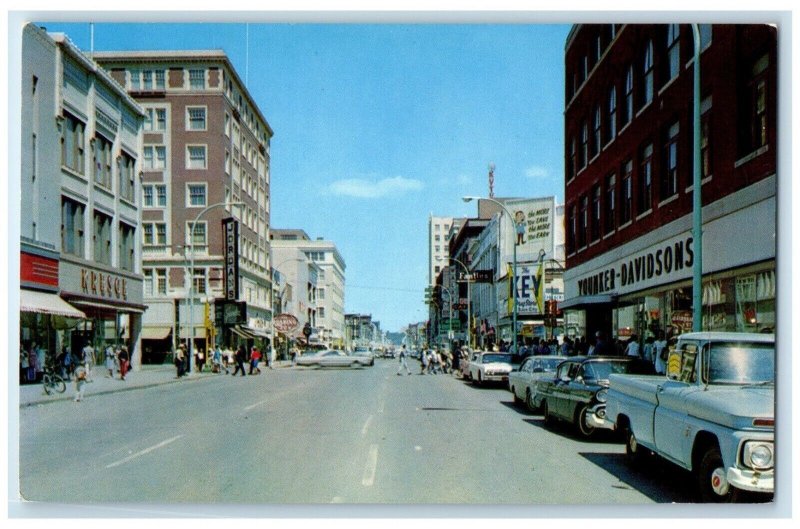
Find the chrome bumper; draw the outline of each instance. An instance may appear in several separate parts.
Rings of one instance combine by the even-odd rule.
[[[598,429],[613,429],[615,425],[606,419],[606,404],[596,404],[587,410],[586,417],[586,421],[588,425]]]
[[[748,469],[732,468],[728,468],[726,477],[729,484],[737,489],[754,492],[769,493],[774,493],[774,469],[765,471],[756,471]]]

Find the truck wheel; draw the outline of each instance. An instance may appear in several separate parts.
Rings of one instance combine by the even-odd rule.
[[[736,502],[740,494],[738,490],[729,484],[726,477],[726,472],[721,454],[719,450],[715,445],[707,449],[700,461],[699,467],[696,471],[696,475],[700,497],[703,502],[712,503],[731,503]]]
[[[634,467],[641,466],[647,454],[647,450],[639,444],[633,432],[630,427],[625,429],[626,453],[626,460],[630,466]]]
[[[588,405],[582,405],[578,410],[576,414],[575,421],[582,436],[587,438],[592,436],[595,431],[594,427],[588,424],[587,420],[587,416],[589,408]]]
[[[553,426],[554,422],[553,418],[550,416],[548,404],[545,399],[542,403],[542,410],[545,427],[549,427]]]

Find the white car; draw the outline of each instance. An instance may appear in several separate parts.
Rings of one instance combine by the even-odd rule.
[[[478,353],[474,353],[469,365],[469,376],[473,383],[480,385],[486,382],[506,382],[512,369],[512,355],[509,353],[493,352],[482,352]]]
[[[545,376],[552,376],[555,371],[558,364],[568,358],[564,356],[546,355],[537,355],[528,357],[523,361],[518,370],[512,371],[508,378],[508,387],[514,397],[514,402],[518,404],[524,402],[531,411],[536,411],[534,404],[534,399],[536,392],[536,384],[539,379]]]
[[[318,352],[309,354],[304,354],[296,359],[296,365],[301,366],[332,367],[361,367],[372,366],[374,363],[374,358],[370,355],[349,355],[343,351],[339,350],[323,350]]]

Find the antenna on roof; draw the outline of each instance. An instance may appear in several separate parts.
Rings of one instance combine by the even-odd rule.
[[[495,164],[491,161],[488,166],[489,190],[489,198],[494,198],[494,176]]]

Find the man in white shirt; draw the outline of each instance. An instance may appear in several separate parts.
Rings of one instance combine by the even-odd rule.
[[[638,341],[638,336],[635,334],[633,334],[630,339],[627,346],[626,351],[626,356],[640,358],[640,347]]]

